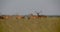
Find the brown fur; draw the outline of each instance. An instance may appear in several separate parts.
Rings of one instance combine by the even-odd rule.
[[[31,16],[30,19],[34,19],[43,18],[47,18],[47,16]]]
[[[3,15],[4,19],[9,19],[13,17],[9,16],[4,16]]]
[[[16,16],[16,19],[23,19],[25,17],[23,16]]]

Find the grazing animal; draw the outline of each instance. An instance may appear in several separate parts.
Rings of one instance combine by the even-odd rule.
[[[23,16],[16,16],[16,19],[23,19],[25,17]]]
[[[6,19],[11,19],[13,17],[9,16],[3,16],[5,20]]]
[[[36,16],[32,15],[34,16],[30,16],[30,19],[36,19],[43,18],[47,18],[47,16],[42,16],[44,15],[40,16],[42,15]]]
[[[38,19],[40,17],[36,16],[30,16],[30,19]]]

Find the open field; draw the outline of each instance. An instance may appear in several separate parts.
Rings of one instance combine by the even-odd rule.
[[[60,32],[60,17],[47,17],[49,18],[45,18],[35,19],[29,19],[31,20],[25,19],[7,19],[9,20],[5,19],[0,19],[0,32]]]

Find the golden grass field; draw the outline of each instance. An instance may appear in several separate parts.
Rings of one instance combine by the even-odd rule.
[[[12,19],[0,19],[0,32],[60,32],[60,17],[47,17],[49,18],[45,18],[35,19],[29,19],[31,20],[25,19],[14,19],[16,18]]]

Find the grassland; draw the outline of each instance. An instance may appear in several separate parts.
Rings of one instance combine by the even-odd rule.
[[[49,18],[45,18],[35,19],[29,19],[31,20],[25,19],[14,19],[16,18],[12,19],[0,19],[0,32],[60,32],[60,17],[47,17]]]

